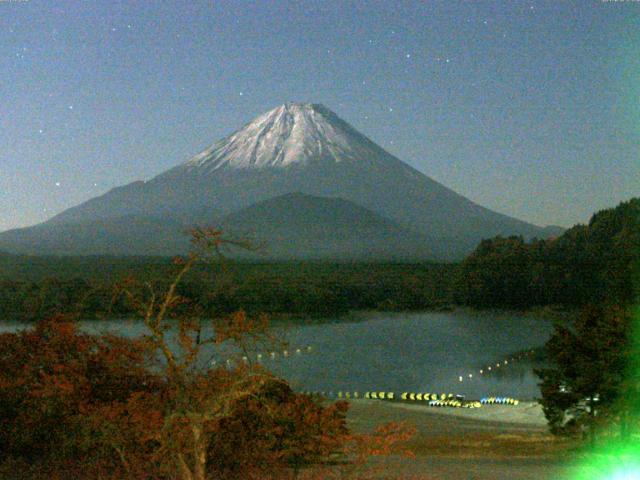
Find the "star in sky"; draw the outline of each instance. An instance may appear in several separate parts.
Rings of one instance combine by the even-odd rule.
[[[269,2],[257,2],[248,14],[271,19],[267,22],[240,22],[242,27],[228,26],[240,13],[222,2],[216,10],[198,9],[202,16],[172,3],[161,9],[149,9],[135,2],[91,2],[61,20],[59,9],[43,2],[36,20],[26,5],[8,12],[2,56],[8,67],[1,71],[9,88],[4,103],[12,103],[12,120],[0,130],[0,144],[16,141],[12,149],[0,149],[0,163],[24,172],[6,202],[0,202],[0,230],[7,228],[8,206],[22,202],[21,191],[31,194],[30,174],[43,164],[48,180],[27,202],[39,214],[45,204],[55,210],[72,206],[83,190],[96,193],[103,186],[124,184],[140,177],[152,177],[203,142],[213,141],[292,94],[302,100],[321,101],[346,120],[361,119],[371,139],[393,137],[399,157],[481,203],[533,222],[569,225],[586,219],[593,209],[615,203],[606,192],[617,191],[615,201],[629,195],[634,187],[618,173],[607,172],[600,181],[616,184],[616,188],[579,188],[581,201],[556,209],[568,186],[545,172],[564,172],[562,162],[574,163],[573,145],[594,142],[586,155],[596,164],[613,155],[626,161],[626,178],[635,176],[631,142],[605,142],[604,137],[633,129],[627,118],[604,105],[615,97],[601,81],[620,73],[599,59],[624,50],[613,33],[639,12],[629,3],[614,12],[589,1],[578,12],[569,3],[559,2],[553,9],[529,0],[519,3],[503,2],[498,12],[493,3],[452,7],[434,1],[427,16],[422,6],[403,1],[376,15],[364,15],[355,3],[333,8],[330,1],[320,15],[327,34],[318,35],[318,22],[295,9],[272,9]],[[518,161],[527,174],[535,175],[537,158],[545,167],[535,180],[545,186],[545,201],[535,205],[516,201],[517,187],[507,191],[510,201],[495,199],[486,191],[499,191],[499,184],[486,189],[465,174],[504,146],[504,155],[491,166],[515,169]],[[109,168],[97,186],[89,176],[96,148],[120,158],[141,158],[135,170]],[[158,134],[137,151],[137,142],[118,142],[124,131],[133,138],[127,108],[149,118],[149,131]],[[492,88],[505,78],[514,79],[509,92],[527,106],[533,95],[541,107],[513,109],[514,122],[505,121],[504,110],[512,108],[499,89]],[[172,118],[204,119],[204,130],[186,126],[169,150],[164,143]],[[466,151],[441,132],[457,129],[460,116],[472,124],[461,132],[470,142]],[[574,122],[591,122],[595,111],[604,115],[602,134],[575,129]],[[423,150],[439,160],[462,156],[460,172],[449,172],[449,161],[424,162]],[[281,63],[273,70],[267,59],[278,49],[295,61]],[[44,52],[32,30],[40,22],[51,53]],[[62,157],[80,168],[73,178],[59,169]],[[203,92],[209,94],[212,82],[216,82],[212,102],[216,108],[208,109],[200,102]],[[260,76],[261,88],[248,93],[237,89]],[[29,144],[51,141],[45,158]],[[181,102],[163,102],[163,93],[170,90],[179,95]],[[522,150],[503,140],[522,134]],[[573,94],[599,92],[577,105]],[[118,37],[127,32],[136,40],[122,46]],[[27,224],[41,219],[26,212],[20,223]],[[56,112],[63,113],[55,124],[42,115]],[[225,72],[218,71],[220,58],[242,59],[224,64]],[[438,96],[449,84],[459,95]],[[619,77],[620,86],[632,93],[630,81]],[[122,61],[103,61],[114,53],[123,54]],[[522,125],[536,125],[534,132],[519,131]],[[523,61],[513,61],[512,42]],[[181,78],[190,78],[189,88],[181,90]],[[435,135],[409,135],[413,128]],[[555,73],[536,80],[535,71]],[[353,58],[340,58],[343,52],[359,52]],[[561,55],[569,44],[576,55]],[[427,123],[424,110],[438,119]],[[532,133],[549,141],[534,142]],[[603,27],[593,36],[593,24]],[[93,54],[81,54],[85,44]],[[349,98],[341,108],[337,98]],[[491,62],[475,61],[492,55]],[[499,174],[486,179],[498,183]],[[105,122],[102,112],[113,112]],[[406,109],[409,98],[416,108]],[[575,74],[594,71],[594,76]],[[553,121],[553,131],[544,126]]]

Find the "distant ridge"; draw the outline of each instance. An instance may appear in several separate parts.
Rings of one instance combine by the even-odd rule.
[[[344,199],[310,196],[298,192],[287,194],[249,206],[222,219],[219,225],[233,236],[251,239],[264,245],[265,254],[271,258],[288,259],[300,258],[304,259],[419,260],[434,258],[433,252],[429,248],[429,239],[423,235],[410,231],[379,215]]]

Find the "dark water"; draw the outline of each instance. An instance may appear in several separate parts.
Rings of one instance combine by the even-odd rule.
[[[484,313],[464,311],[448,312],[399,313],[363,312],[354,314],[350,320],[288,327],[276,327],[277,334],[289,342],[287,358],[280,349],[272,358],[268,351],[263,352],[261,363],[290,381],[295,388],[303,390],[332,392],[349,391],[442,392],[461,394],[476,398],[484,396],[510,396],[523,399],[539,396],[537,381],[530,364],[523,360],[504,363],[512,352],[540,346],[546,341],[552,330],[551,323],[535,317],[499,312]],[[140,322],[117,320],[83,322],[83,329],[92,332],[110,332],[130,336],[140,335],[144,330]],[[17,326],[10,324],[0,324],[0,331],[14,330]],[[487,365],[492,365],[492,372],[487,372]],[[494,367],[497,362],[502,363],[500,368]],[[479,374],[480,369],[486,370],[484,375]]]

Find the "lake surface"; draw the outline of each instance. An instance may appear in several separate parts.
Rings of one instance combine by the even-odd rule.
[[[289,343],[287,357],[281,350],[262,352],[261,362],[272,371],[284,377],[298,390],[331,392],[348,391],[442,392],[466,395],[475,398],[486,396],[510,396],[516,398],[527,399],[539,397],[538,380],[533,373],[531,365],[524,360],[505,362],[513,352],[538,347],[545,343],[552,331],[551,323],[536,317],[500,312],[453,311],[449,312],[396,313],[382,312],[359,312],[339,321],[289,326],[275,326],[274,330]],[[83,329],[92,333],[107,332],[128,336],[137,336],[145,330],[141,322],[122,320],[98,320],[83,322]],[[22,326],[8,323],[0,323],[0,332],[15,330]],[[217,362],[224,363],[226,357],[218,351]],[[486,369],[490,364],[493,368],[491,372]],[[486,373],[480,375],[480,368]]]

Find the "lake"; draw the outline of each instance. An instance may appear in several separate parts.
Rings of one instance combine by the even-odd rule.
[[[358,312],[338,321],[286,326],[278,325],[273,328],[289,343],[287,357],[282,351],[264,352],[260,361],[272,371],[284,377],[298,390],[332,392],[375,391],[442,392],[466,395],[473,398],[485,396],[509,396],[522,399],[539,397],[537,378],[526,360],[509,361],[512,352],[543,346],[553,330],[551,323],[537,317],[504,312],[478,312],[457,310],[449,312],[390,313],[386,312]],[[140,322],[124,320],[83,321],[83,329],[90,332],[109,332],[129,336],[139,335],[145,330]],[[20,324],[0,323],[0,332],[20,329]],[[217,361],[223,363],[224,357],[219,356]]]

